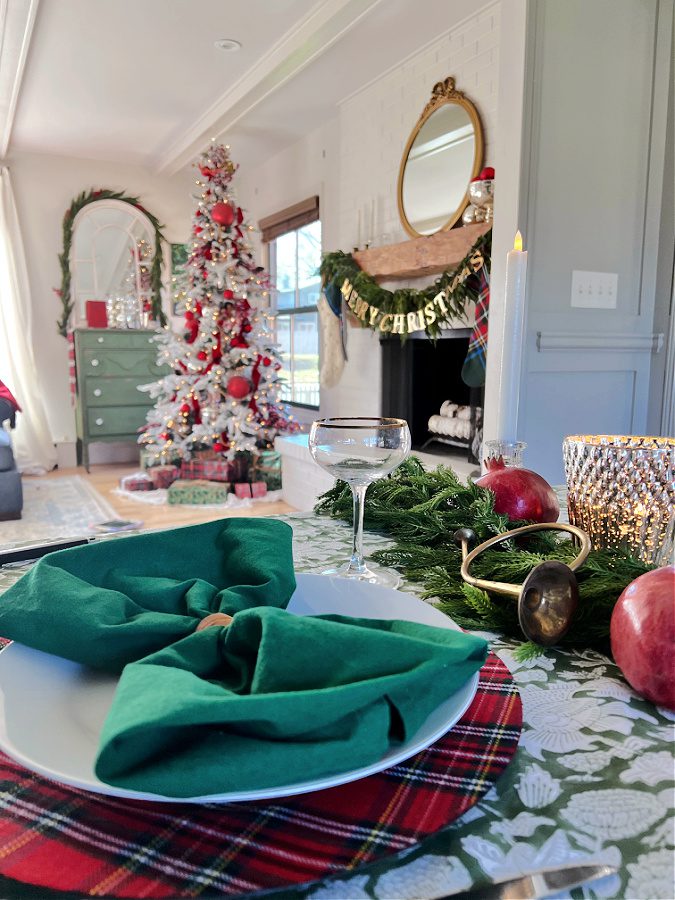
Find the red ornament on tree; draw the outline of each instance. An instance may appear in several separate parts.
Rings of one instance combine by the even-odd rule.
[[[223,291],[223,295],[224,299],[229,300],[230,300],[234,298],[234,292],[231,290],[227,289]]]
[[[211,217],[216,223],[226,227],[232,225],[235,219],[236,212],[229,203],[220,201],[214,204],[211,210]]]
[[[252,385],[248,379],[242,376],[235,375],[228,380],[226,388],[227,394],[235,399],[243,399],[251,393]]]
[[[262,364],[267,367],[271,365],[271,359],[268,357],[264,357],[262,360]]]
[[[198,359],[203,361],[207,359],[207,353],[204,351],[200,351],[196,354]]]

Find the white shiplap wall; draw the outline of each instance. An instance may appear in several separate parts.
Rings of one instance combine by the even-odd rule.
[[[457,89],[463,91],[478,109],[485,135],[485,164],[491,164],[496,125],[497,85],[501,2],[493,2],[484,6],[341,103],[339,113],[340,157],[339,220],[337,231],[340,249],[350,249],[356,244],[360,209],[362,240],[372,236],[376,245],[404,240],[407,236],[399,222],[396,194],[398,173],[402,152],[411,131],[430,96],[434,84],[450,75],[455,78]],[[339,385],[325,398],[330,407],[324,410],[327,414],[350,415],[371,415],[380,413],[381,366],[378,337],[368,330],[351,328],[348,337],[349,360]],[[365,234],[371,205],[374,209],[374,235]]]

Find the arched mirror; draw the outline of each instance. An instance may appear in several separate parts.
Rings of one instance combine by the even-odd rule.
[[[483,133],[477,109],[461,92],[456,90],[454,78],[450,77],[434,85],[432,96],[423,111],[409,138],[402,157],[398,181],[398,205],[401,222],[411,236],[416,237],[450,229],[459,220],[468,201],[468,187],[471,180],[478,175],[483,163]]]
[[[73,242],[70,260],[72,276],[72,294],[76,317],[81,323],[85,320],[87,300],[127,299],[137,301],[138,310],[148,309],[151,299],[151,270],[155,249],[154,228],[142,211],[126,202],[115,200],[103,200],[89,203],[76,215],[73,227]]]

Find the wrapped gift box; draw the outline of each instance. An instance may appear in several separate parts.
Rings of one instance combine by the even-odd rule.
[[[207,504],[226,503],[229,490],[229,484],[225,483],[191,479],[180,479],[173,482],[168,489],[168,504]]]
[[[260,498],[265,496],[267,492],[267,485],[262,481],[257,482],[245,482],[234,484],[234,491],[237,497],[241,499],[248,498]]]
[[[180,478],[186,480],[196,479],[221,482],[230,482],[232,479],[232,464],[226,460],[218,459],[192,459],[181,463]]]
[[[155,485],[149,475],[145,472],[136,472],[121,478],[120,482],[120,486],[123,490],[132,491],[146,491],[155,489]]]
[[[178,467],[173,465],[163,465],[150,468],[148,473],[153,482],[154,486],[159,489],[167,489],[179,476],[180,471]]]
[[[264,481],[269,491],[278,490],[281,488],[281,454],[273,449],[260,452],[253,462],[252,469],[252,474],[256,480]]]

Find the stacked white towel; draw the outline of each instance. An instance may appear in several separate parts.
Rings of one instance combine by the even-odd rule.
[[[448,418],[455,418],[464,421],[469,421],[471,417],[471,408],[468,406],[463,406],[447,400],[442,405],[440,411],[440,416]]]
[[[440,415],[435,415],[430,417],[428,424],[428,428],[431,433],[464,440],[469,440],[471,431],[471,423],[467,420],[461,420],[457,418],[451,418]]]

